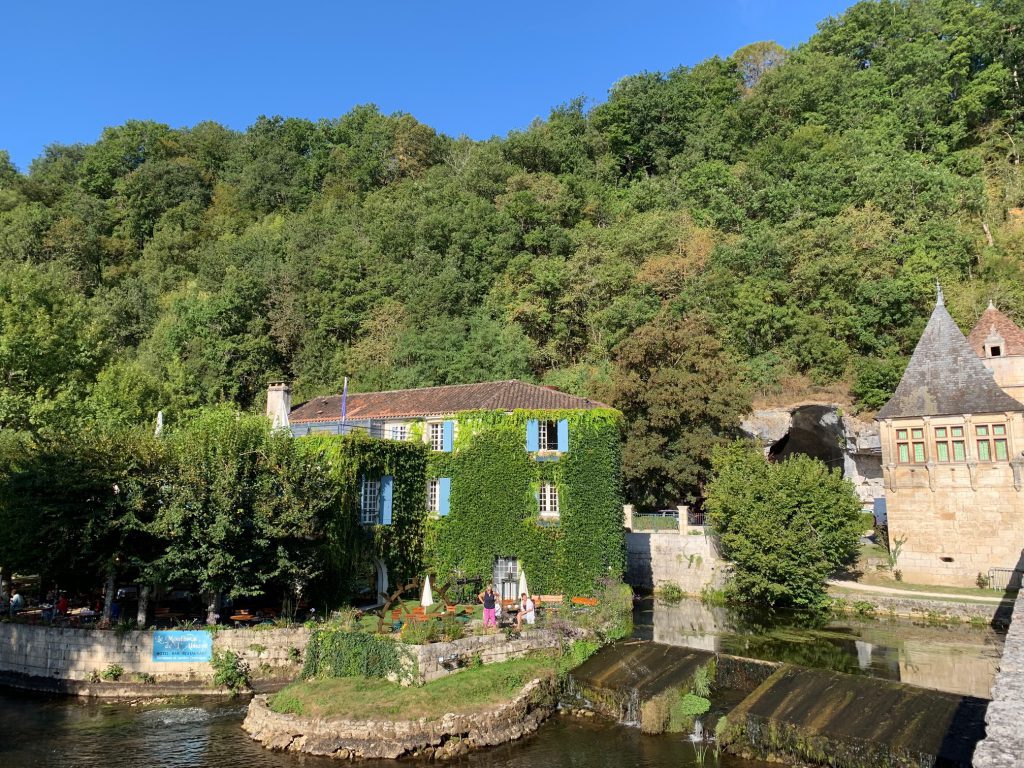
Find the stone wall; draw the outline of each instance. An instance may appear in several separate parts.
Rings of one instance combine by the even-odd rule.
[[[512,639],[508,639],[503,632],[487,635],[465,637],[456,641],[404,647],[412,653],[417,663],[417,681],[423,683],[441,678],[468,664],[477,655],[485,665],[522,657],[533,651],[560,648],[560,636],[554,631],[542,629],[531,629]]]
[[[979,575],[988,576],[990,568],[1015,569],[1024,565],[1024,464],[1020,458],[997,461],[981,461],[978,457],[976,427],[1006,424],[1009,457],[1018,457],[1024,447],[1024,414],[1015,413],[981,416],[952,416],[884,421],[881,432],[885,459],[884,472],[890,543],[903,540],[897,566],[909,582],[972,586]],[[946,463],[935,461],[936,429],[945,429],[949,435],[953,427],[963,428],[967,461]],[[899,462],[897,430],[907,430],[909,435],[920,429],[926,462]]]
[[[627,556],[626,580],[633,588],[652,589],[667,582],[674,583],[687,593],[699,594],[705,586],[720,587],[728,576],[727,565],[719,556],[711,537],[704,535],[703,529],[693,528],[694,535],[684,535],[675,530],[649,533],[641,532],[626,532]]]
[[[1024,768],[1024,679],[1024,592],[1017,597],[1014,619],[1006,638],[999,670],[992,691],[992,700],[988,707],[986,715],[986,738],[979,743],[974,753],[973,764],[975,768]]]
[[[531,681],[511,702],[469,713],[446,713],[434,719],[422,719],[409,721],[322,719],[275,713],[269,708],[267,696],[256,696],[251,702],[242,727],[255,740],[271,749],[332,757],[336,759],[394,759],[405,756],[440,759],[455,758],[474,748],[492,746],[515,740],[534,731],[554,710],[557,704],[556,685],[552,678]]]
[[[35,689],[54,690],[53,681],[87,681],[113,664],[123,668],[125,681],[133,675],[154,675],[158,682],[191,682],[205,684],[212,680],[213,670],[208,662],[153,662],[153,632],[135,631],[120,635],[114,631],[47,627],[5,622],[0,624],[0,671],[6,684]],[[227,629],[214,633],[213,649],[232,650],[246,660],[254,673],[264,670],[291,676],[301,670],[295,656],[301,657],[309,638],[309,630],[301,628]],[[98,695],[103,687],[86,688],[87,695]],[[70,686],[65,690],[81,693],[81,686]]]

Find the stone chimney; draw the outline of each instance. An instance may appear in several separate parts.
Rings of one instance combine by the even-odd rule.
[[[291,393],[289,385],[284,382],[270,382],[267,394],[266,415],[271,421],[273,429],[286,428],[290,426],[289,416],[291,408]]]

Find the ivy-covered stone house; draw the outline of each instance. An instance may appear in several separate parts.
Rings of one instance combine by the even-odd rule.
[[[278,426],[288,426],[296,437],[360,433],[382,441],[400,441],[423,445],[428,455],[417,509],[398,509],[395,492],[406,480],[383,472],[362,474],[356,503],[343,514],[355,516],[364,528],[381,529],[396,525],[398,517],[419,516],[423,525],[408,528],[422,536],[423,568],[433,570],[439,580],[464,583],[467,593],[478,582],[493,581],[505,597],[514,597],[520,571],[525,570],[531,591],[536,593],[589,594],[600,577],[620,577],[624,564],[620,470],[621,415],[605,404],[542,386],[514,380],[380,392],[347,394],[343,407],[342,396],[318,397],[291,410],[287,386],[275,383],[268,392],[268,414]],[[387,591],[389,566],[398,552],[382,551],[376,569],[377,592]],[[419,549],[411,542],[395,541],[392,546],[407,551]]]

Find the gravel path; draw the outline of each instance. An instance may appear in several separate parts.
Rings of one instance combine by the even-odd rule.
[[[877,585],[862,584],[858,582],[839,580],[831,580],[827,583],[830,587],[910,598],[919,597],[926,597],[946,599],[957,601],[963,601],[967,600],[975,602],[998,603],[1002,602],[1002,597],[925,591],[915,591]]]

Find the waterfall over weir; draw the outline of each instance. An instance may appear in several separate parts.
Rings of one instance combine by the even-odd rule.
[[[699,668],[716,656],[712,652],[631,639],[604,648],[571,673],[568,683],[566,697],[627,725],[639,723],[639,710],[642,703],[670,688],[685,685]]]

